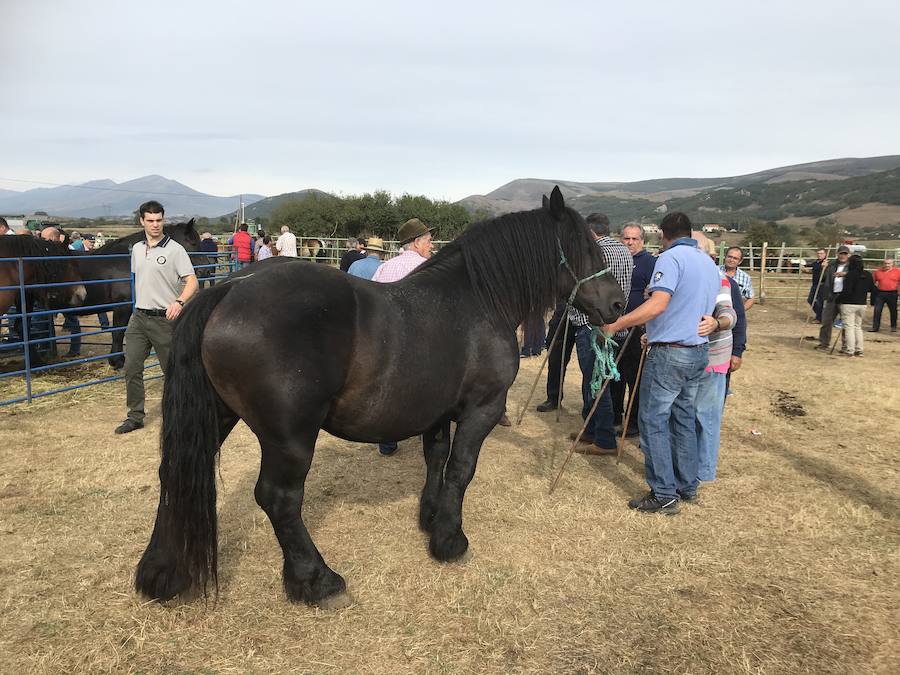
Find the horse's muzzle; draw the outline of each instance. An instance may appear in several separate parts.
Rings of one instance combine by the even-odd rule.
[[[69,303],[71,307],[78,307],[83,305],[87,294],[86,287],[82,284],[75,286],[70,296]]]

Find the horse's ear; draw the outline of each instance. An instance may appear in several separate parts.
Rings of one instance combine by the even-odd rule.
[[[552,190],[549,202],[550,212],[552,216],[558,219],[564,215],[565,207],[564,198],[558,185]]]
[[[195,230],[195,218],[191,218],[186,224],[185,222],[185,232],[189,232]]]
[[[549,208],[550,202],[546,195],[542,195],[542,208]]]

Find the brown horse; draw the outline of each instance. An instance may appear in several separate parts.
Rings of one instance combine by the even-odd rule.
[[[20,304],[21,284],[25,285],[25,301],[27,313],[33,312],[36,299],[49,309],[62,309],[81,306],[87,294],[78,269],[76,259],[63,244],[38,239],[30,235],[0,236],[0,315],[5,314],[11,306]],[[22,270],[23,274],[20,280],[19,263],[15,258],[23,258]],[[34,285],[51,284],[56,283],[65,285],[47,287]],[[33,362],[39,362],[36,352],[32,350]]]

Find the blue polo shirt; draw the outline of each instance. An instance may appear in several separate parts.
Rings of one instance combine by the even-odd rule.
[[[708,338],[697,335],[699,323],[703,315],[712,315],[720,282],[718,270],[708,255],[698,250],[696,241],[690,238],[682,238],[677,240],[657,258],[648,290],[652,293],[656,291],[667,292],[671,297],[666,310],[656,318],[647,323],[648,342],[675,342],[685,345],[696,345],[708,342]]]
[[[361,278],[371,280],[377,270],[384,262],[377,257],[373,255],[356,261],[352,263],[348,269],[348,274]]]

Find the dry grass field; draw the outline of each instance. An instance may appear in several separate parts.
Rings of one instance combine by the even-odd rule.
[[[134,567],[149,535],[156,507],[160,382],[149,384],[149,427],[122,438],[111,434],[124,412],[121,382],[0,410],[0,671],[8,673],[113,672],[170,673],[452,673],[587,672],[746,673],[900,673],[900,480],[898,476],[900,341],[896,334],[867,335],[866,358],[850,359],[815,352],[800,341],[801,315],[769,304],[751,309],[750,347],[726,405],[719,479],[701,488],[701,501],[674,517],[636,514],[624,502],[645,489],[640,451],[629,443],[625,459],[574,456],[555,494],[547,491],[569,448],[562,440],[579,423],[575,415],[527,412],[521,427],[497,428],[487,440],[463,513],[474,558],[466,565],[440,565],[431,560],[415,522],[424,469],[419,439],[404,441],[397,456],[381,458],[374,448],[322,435],[307,487],[305,513],[312,534],[330,566],[345,576],[356,603],[334,614],[287,603],[280,587],[281,554],[267,520],[253,499],[259,449],[249,429],[239,425],[222,449],[220,485],[220,593],[217,601],[160,604],[142,601],[130,590]],[[510,413],[523,405],[540,360],[528,359],[510,393]],[[573,364],[565,403],[576,409],[577,367]]]

